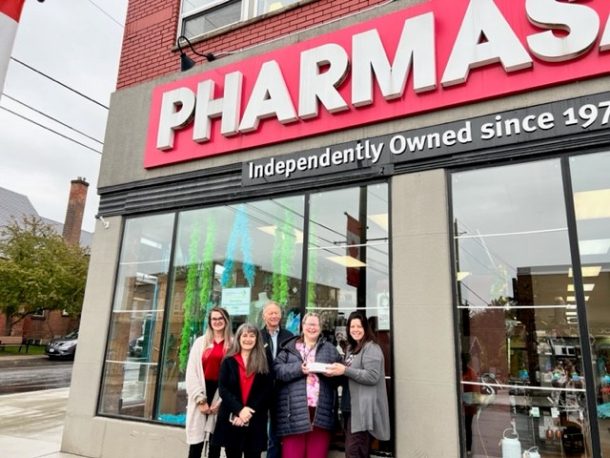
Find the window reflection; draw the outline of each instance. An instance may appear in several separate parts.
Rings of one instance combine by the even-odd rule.
[[[591,456],[590,438],[587,415],[580,339],[574,294],[568,292],[568,285],[573,283],[567,225],[559,160],[493,168],[453,174],[452,178],[455,251],[459,329],[462,358],[462,409],[464,429],[464,447],[474,455],[502,457],[502,445],[517,444],[524,451],[535,447],[543,457]]]
[[[262,326],[261,308],[270,299],[276,301],[283,310],[283,326],[296,334],[300,333],[300,319],[306,310],[315,310],[321,314],[324,333],[342,352],[346,341],[346,318],[352,310],[363,309],[377,332],[378,341],[385,353],[388,393],[393,393],[391,382],[389,252],[388,186],[386,183],[312,194],[307,202],[304,195],[221,206],[127,220],[121,253],[100,405],[101,414],[139,417],[164,423],[184,425],[186,409],[185,370],[190,346],[206,327],[207,310],[215,306],[225,307],[231,316],[233,330],[246,321]],[[392,456],[392,442],[373,445],[382,456]],[[342,432],[338,430],[335,445],[342,448]],[[307,282],[300,279],[306,267]],[[164,327],[161,342],[161,321]],[[167,296],[168,308],[163,306]]]
[[[189,349],[194,339],[203,333],[207,311],[215,306],[222,306],[229,312],[234,330],[242,323],[247,321],[262,326],[261,311],[264,304],[272,299],[279,303],[283,311],[285,327],[298,333],[300,309],[302,258],[304,197],[294,197],[232,205],[184,212],[179,214],[176,243],[172,274],[171,307],[167,326],[158,419],[165,422],[183,424],[186,408],[184,378]]]
[[[390,325],[388,203],[386,183],[312,194],[310,201],[307,292],[307,309],[318,313],[322,316],[323,331],[330,340],[335,342],[341,353],[346,345],[346,320],[350,313],[357,309],[364,310],[376,333],[377,339],[385,354],[386,374],[391,375]],[[375,449],[388,452],[392,450],[391,443],[375,444]],[[394,393],[388,376],[388,393]],[[388,403],[393,407],[393,399]]]
[[[149,419],[153,419],[153,404],[156,381],[164,306],[163,302],[167,286],[167,277],[173,220],[173,214],[131,219],[126,222],[118,273],[104,368],[104,377],[99,409],[103,414],[128,416]]]
[[[604,456],[610,456],[610,309],[608,305],[610,301],[610,177],[607,172],[610,168],[610,152],[594,154],[570,158],[570,166],[578,234],[578,243],[583,271],[583,283],[581,293],[584,299],[592,345],[594,378],[596,389],[597,414],[600,436],[601,448]],[[568,292],[572,297],[577,295],[579,285],[568,284]]]

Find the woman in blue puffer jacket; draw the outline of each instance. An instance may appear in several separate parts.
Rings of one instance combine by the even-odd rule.
[[[274,362],[274,369],[279,391],[277,397],[277,435],[282,438],[282,458],[322,458],[327,456],[332,433],[335,425],[336,385],[332,378],[327,377],[324,373],[328,365],[341,360],[340,355],[332,344],[320,338],[321,330],[319,315],[308,312],[303,318],[302,325],[303,331],[301,336],[296,336],[284,342]]]

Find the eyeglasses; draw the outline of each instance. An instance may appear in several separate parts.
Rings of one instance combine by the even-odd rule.
[[[213,317],[212,316],[211,321],[225,321],[224,317]]]

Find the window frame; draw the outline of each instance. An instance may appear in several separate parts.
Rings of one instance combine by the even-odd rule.
[[[272,11],[256,14],[260,4],[265,2],[265,0],[217,0],[205,5],[186,12],[184,10],[184,4],[185,0],[181,0],[177,31],[177,38],[184,35],[191,40],[197,39],[233,27],[258,18],[262,19],[267,15],[280,13],[297,5],[308,3],[316,0],[295,0],[289,4]],[[187,21],[204,15],[208,12],[218,10],[237,2],[241,2],[241,12],[239,20],[210,30],[202,33],[189,36],[185,34],[185,25]]]

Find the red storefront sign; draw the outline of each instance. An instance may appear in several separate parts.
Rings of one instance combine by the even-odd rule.
[[[383,121],[610,73],[610,2],[603,0],[563,2],[552,0],[434,0],[265,54],[159,86],[153,89],[144,165],[148,168],[217,155]]]

